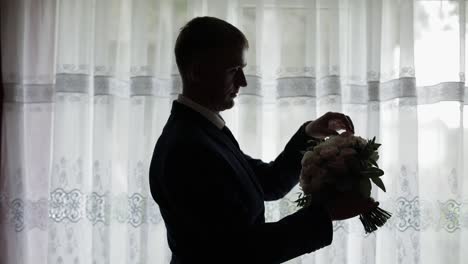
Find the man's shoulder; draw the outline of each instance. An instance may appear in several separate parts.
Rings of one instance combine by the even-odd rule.
[[[208,134],[205,129],[201,126],[194,123],[185,121],[176,120],[174,121],[169,121],[165,126],[160,136],[157,141],[154,151],[155,153],[164,154],[169,154],[172,152],[188,151],[191,149],[205,149],[210,148],[210,139]]]
[[[179,143],[197,142],[201,139],[207,136],[207,135],[203,128],[199,125],[193,122],[182,120],[174,120],[168,122],[163,129],[162,134],[161,132],[160,140],[170,141],[173,143],[181,142]]]

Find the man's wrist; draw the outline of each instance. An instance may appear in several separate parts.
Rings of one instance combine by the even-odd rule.
[[[305,208],[303,209],[315,211],[318,209],[324,212],[325,215],[332,221],[334,220],[333,211],[331,207],[325,203],[322,203],[314,202],[310,204]]]
[[[311,128],[310,127],[313,122],[313,120],[309,120],[311,121],[308,121],[303,124],[304,130],[304,134],[310,137],[313,137],[309,134],[311,134],[310,132]]]

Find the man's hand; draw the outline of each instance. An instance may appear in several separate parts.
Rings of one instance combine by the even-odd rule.
[[[377,207],[380,204],[371,198],[364,198],[355,193],[356,192],[340,192],[336,194],[333,199],[327,202],[325,206],[329,213],[332,220],[343,220],[351,218],[367,212]]]
[[[346,132],[354,134],[354,126],[350,117],[341,113],[332,112],[328,112],[317,119],[311,122],[306,126],[305,131],[308,136],[318,138],[325,138],[325,137],[338,134],[337,130],[346,130]]]

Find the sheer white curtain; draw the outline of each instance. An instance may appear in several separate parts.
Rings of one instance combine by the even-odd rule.
[[[290,262],[299,263],[465,263],[464,252],[468,251],[468,163],[468,115],[464,109],[468,99],[465,83],[467,5],[465,1],[357,0],[286,0],[282,1],[158,0],[3,0],[1,4],[2,73],[5,87],[0,188],[1,249],[2,263],[168,263],[170,256],[166,242],[164,223],[148,191],[148,167],[154,145],[169,114],[171,102],[182,89],[173,56],[173,47],[179,28],[191,18],[204,15],[214,16],[227,20],[242,30],[251,42],[246,70],[248,86],[242,90],[233,109],[223,113],[228,125],[239,140],[244,152],[267,161],[275,157],[299,125],[328,111],[346,112],[353,119],[358,134],[367,137],[376,136],[382,144],[380,165],[385,171],[386,193],[374,191],[373,196],[381,202],[381,207],[394,214],[389,223],[374,234],[366,235],[357,219],[334,223],[333,245]],[[275,221],[296,210],[293,201],[297,194],[296,188],[283,200],[266,204],[268,221]]]

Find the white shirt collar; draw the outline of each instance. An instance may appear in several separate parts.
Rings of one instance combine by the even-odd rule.
[[[191,108],[199,113],[211,122],[218,128],[221,129],[225,126],[225,122],[224,121],[219,115],[219,113],[214,112],[207,108],[182,95],[183,94],[179,94],[177,100],[180,103],[185,105],[186,106]]]

